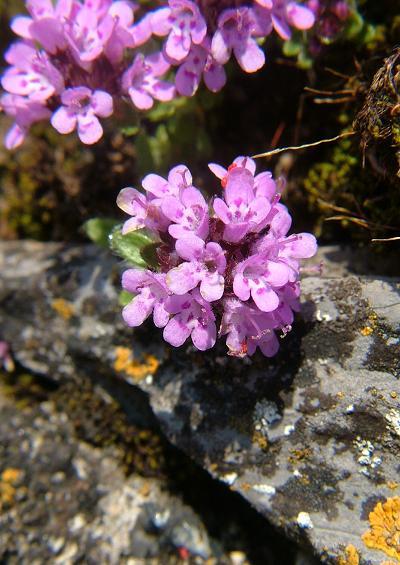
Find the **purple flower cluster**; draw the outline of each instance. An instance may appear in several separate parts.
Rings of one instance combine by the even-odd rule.
[[[265,55],[258,42],[270,34],[273,29],[285,40],[291,37],[291,26],[304,31],[314,26],[315,16],[311,9],[292,0],[169,0],[166,7],[157,10],[148,16],[153,34],[166,38],[163,48],[163,54],[170,64],[178,67],[175,80],[176,91],[180,94],[190,96],[196,92],[202,77],[208,89],[214,92],[219,91],[227,81],[224,66],[233,54],[241,68],[246,72],[251,73],[258,71],[265,64]]]
[[[222,194],[208,202],[193,184],[190,171],[183,165],[174,166],[166,179],[151,173],[143,179],[144,194],[131,187],[121,190],[117,200],[118,206],[132,217],[122,227],[123,234],[143,228],[153,233],[157,246],[158,265],[156,270],[129,269],[123,273],[122,287],[135,296],[123,311],[123,318],[130,327],[140,326],[152,313],[155,325],[163,330],[164,340],[176,347],[181,346],[190,336],[196,348],[203,351],[214,346],[217,336],[225,335],[230,355],[242,357],[253,354],[258,346],[265,356],[274,356],[280,347],[276,332],[280,331],[284,336],[291,328],[295,311],[299,310],[299,259],[312,257],[316,253],[317,244],[313,235],[306,233],[287,235],[291,225],[291,217],[286,207],[279,202],[282,182],[275,182],[270,172],[255,173],[256,163],[249,157],[238,157],[227,170],[217,164],[210,164],[208,168],[221,180]]]
[[[0,97],[0,109],[13,118],[14,124],[6,136],[5,143],[9,149],[18,147],[24,140],[31,125],[38,121],[50,119],[52,125],[59,133],[66,134],[76,129],[80,140],[87,144],[95,143],[101,138],[103,131],[99,118],[109,117],[115,110],[116,103],[122,99],[130,99],[138,110],[147,110],[152,107],[154,100],[169,101],[177,94],[192,96],[197,89],[202,77],[207,87],[215,93],[227,82],[224,67],[233,53],[244,72],[255,72],[264,65],[265,56],[258,42],[270,34],[273,28],[286,40],[290,35],[290,26],[300,29],[308,29],[313,25],[315,17],[312,10],[291,0],[166,0],[158,9],[143,11],[138,21],[134,23],[134,12],[140,8],[131,0],[55,0],[25,0],[29,16],[17,16],[10,26],[21,39],[10,47],[4,56],[9,66],[2,76],[1,83],[6,93]],[[150,53],[155,36],[164,38],[161,50]],[[162,78],[172,67],[176,67],[175,82],[169,82]]]
[[[316,18],[316,24],[309,39],[309,47],[310,53],[314,56],[319,55],[325,46],[333,41],[345,28],[347,22],[351,14],[352,10],[347,0],[307,0],[307,7],[312,10]]]
[[[76,129],[82,143],[91,144],[97,142],[104,133],[99,118],[109,117],[113,113],[116,102],[125,97],[131,99],[135,107],[141,110],[151,108],[154,99],[165,101],[170,100],[176,95],[174,85],[158,78],[169,70],[170,65],[159,52],[145,56],[139,52],[127,57],[127,52],[142,45],[148,41],[152,33],[146,20],[134,24],[134,12],[137,6],[128,0],[56,0],[55,6],[51,0],[27,0],[26,5],[30,16],[19,16],[12,21],[12,29],[22,39],[10,47],[4,57],[10,66],[3,75],[1,82],[6,92],[0,99],[0,106],[6,113],[14,118],[14,125],[6,136],[5,143],[8,148],[15,148],[22,143],[31,125],[40,120],[49,119],[56,130],[64,135]]]

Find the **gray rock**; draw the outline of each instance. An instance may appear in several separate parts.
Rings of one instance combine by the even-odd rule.
[[[77,437],[72,421],[49,400],[22,408],[0,390],[0,563],[57,563],[67,565],[80,562],[117,564],[126,563],[133,557],[164,557],[166,563],[177,561],[166,557],[173,554],[172,534],[154,531],[151,535],[145,535],[141,516],[146,506],[155,505],[170,516],[174,523],[185,521],[193,536],[201,537],[201,543],[196,539],[190,548],[192,552],[200,551],[208,557],[212,555],[204,526],[191,508],[183,504],[179,498],[168,493],[163,480],[132,474],[127,477],[120,463],[121,458],[117,447],[97,448]]]
[[[59,246],[16,244],[11,248],[4,243],[0,249],[0,322],[4,339],[10,341],[16,359],[24,366],[57,380],[74,379],[77,372],[95,370],[101,375],[113,373],[147,392],[153,410],[171,441],[185,451],[213,475],[237,491],[273,524],[301,543],[312,548],[321,559],[334,562],[343,555],[346,546],[353,545],[364,562],[379,564],[386,558],[382,551],[367,549],[361,537],[369,529],[368,516],[378,501],[395,496],[400,468],[400,390],[399,281],[346,275],[342,264],[337,270],[333,261],[329,263],[328,276],[305,278],[303,282],[303,316],[296,323],[293,331],[283,340],[280,354],[270,360],[257,355],[245,361],[227,357],[223,346],[206,353],[198,353],[190,345],[175,351],[165,345],[150,323],[133,332],[123,327],[117,305],[119,267],[116,261],[91,247],[63,249]],[[132,387],[132,395],[121,395],[121,403],[132,412],[140,408]],[[133,356],[124,362],[127,352]]]

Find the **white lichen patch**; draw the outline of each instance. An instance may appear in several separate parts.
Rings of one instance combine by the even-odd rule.
[[[332,321],[333,318],[332,317],[328,312],[322,312],[319,308],[316,312],[316,320],[320,322],[327,322]]]
[[[385,418],[388,423],[387,429],[391,432],[396,434],[396,435],[400,436],[400,412],[394,409],[391,409],[388,414],[385,415]]]
[[[222,481],[230,486],[231,486],[234,484],[238,477],[238,474],[234,472],[230,473],[228,473],[226,474],[221,476],[220,478]]]
[[[381,465],[382,461],[381,457],[374,455],[375,449],[374,445],[368,440],[364,440],[359,436],[355,439],[354,444],[358,452],[358,456],[357,460],[362,469],[358,471],[368,477],[370,476],[369,471],[371,469],[375,469]]]
[[[313,528],[313,524],[310,515],[306,512],[300,512],[298,515],[296,520],[299,527],[303,529],[311,529]]]
[[[292,424],[285,426],[284,430],[284,434],[285,436],[289,436],[295,429],[295,426]]]
[[[256,484],[252,486],[253,490],[261,494],[271,495],[275,494],[276,490],[272,485],[264,484]]]
[[[254,414],[254,423],[256,431],[267,431],[270,426],[279,422],[282,418],[277,405],[275,402],[267,400],[263,400],[256,403]]]

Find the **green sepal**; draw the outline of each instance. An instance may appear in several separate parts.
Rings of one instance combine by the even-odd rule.
[[[123,235],[121,229],[121,225],[114,228],[109,237],[109,245],[112,251],[114,252],[133,266],[140,268],[147,268],[151,266],[142,255],[143,250],[150,245],[154,244],[154,239],[144,230],[136,230]]]
[[[127,305],[131,302],[134,297],[135,296],[131,293],[125,290],[121,290],[118,296],[118,301],[120,306],[123,307]]]
[[[83,225],[83,229],[88,238],[93,242],[98,245],[102,247],[109,248],[109,237],[114,228],[120,223],[118,220],[110,218],[94,218],[86,221]]]
[[[131,125],[133,126],[128,126],[122,127],[120,128],[120,132],[126,137],[132,137],[137,135],[140,131],[140,130],[139,126],[135,125]]]

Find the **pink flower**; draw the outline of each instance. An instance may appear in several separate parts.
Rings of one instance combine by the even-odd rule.
[[[268,357],[274,356],[277,352],[279,348],[279,343],[273,330],[279,326],[272,315],[262,313],[256,309],[248,306],[237,300],[233,299],[227,299],[224,304],[224,314],[222,320],[220,333],[223,335],[228,334],[226,341],[229,351],[229,355],[240,357],[252,356],[258,346],[263,354]]]
[[[28,97],[29,99],[43,102],[55,94],[59,94],[64,88],[64,81],[62,75],[51,63],[46,53],[42,52],[38,52],[35,48],[27,43],[20,42],[11,46],[5,54],[5,58],[8,63],[13,66],[6,70],[1,80],[2,87],[10,93]]]
[[[175,294],[180,295],[185,294],[196,287],[200,282],[200,293],[203,299],[209,302],[218,300],[222,297],[224,289],[224,277],[222,276],[226,268],[226,261],[223,250],[219,244],[214,242],[205,243],[202,239],[194,235],[190,235],[185,238],[177,240],[175,247],[178,254],[185,261],[178,266],[167,273],[166,279],[168,288]]]
[[[112,98],[108,93],[98,90],[94,92],[87,88],[83,87],[68,89],[64,91],[61,97],[62,106],[52,115],[51,122],[53,126],[59,133],[67,134],[77,129],[80,140],[86,144],[92,144],[97,142],[102,136],[103,130],[97,116],[102,117],[107,117],[111,115],[113,110],[113,102]]]
[[[204,198],[200,191],[191,186],[182,191],[180,198],[172,196],[166,197],[162,203],[162,210],[165,216],[173,222],[168,229],[171,236],[177,239],[186,237],[189,235],[196,235],[203,239],[208,236],[209,224],[208,207]]]
[[[5,139],[5,146],[9,149],[14,149],[20,146],[23,142],[32,124],[41,120],[50,118],[52,112],[40,103],[18,95],[4,94],[1,98],[0,105],[6,114],[14,118],[15,123],[7,133]]]
[[[186,294],[182,296],[171,296],[168,300],[166,308],[173,316],[164,329],[163,336],[166,341],[175,347],[179,347],[191,336],[193,343],[197,349],[203,351],[213,347],[216,341],[216,335],[215,316],[208,302],[203,299],[196,288],[190,294]]]
[[[198,89],[202,76],[207,87],[211,92],[216,92],[222,89],[226,81],[226,74],[223,66],[215,60],[209,50],[209,45],[204,42],[202,45],[193,45],[189,53],[180,66],[176,74],[175,83],[178,93],[187,96],[192,96]]]
[[[215,199],[213,205],[215,213],[225,225],[223,236],[225,240],[233,243],[238,241],[251,231],[257,231],[257,227],[267,216],[271,209],[271,205],[267,198],[263,196],[256,196],[254,189],[254,178],[250,171],[242,167],[237,167],[230,172],[228,178],[224,195],[224,200],[219,198]]]
[[[243,70],[250,73],[258,70],[265,64],[265,57],[263,52],[256,42],[252,35],[255,30],[255,21],[251,9],[245,7],[223,11],[218,20],[218,28],[213,37],[211,47],[211,51],[215,60],[221,64],[225,64],[229,60],[232,50],[235,55],[236,59]]]
[[[169,313],[165,307],[168,294],[165,282],[165,275],[153,273],[149,271],[143,271],[136,269],[129,269],[123,273],[122,281],[122,285],[125,290],[136,295],[129,304],[124,307],[122,314],[124,319],[128,326],[135,327],[139,326],[153,313],[154,324],[158,327],[164,327],[167,323],[169,319]]]
[[[276,309],[279,303],[279,298],[275,290],[283,286],[289,281],[289,270],[287,266],[279,262],[266,259],[262,254],[251,256],[237,265],[234,272],[233,288],[235,295],[243,301],[247,301],[251,296],[255,304],[261,311],[270,312]]]
[[[150,109],[154,104],[153,99],[164,101],[169,101],[174,97],[175,91],[174,86],[170,83],[163,81],[158,78],[168,70],[169,65],[163,57],[161,53],[155,53],[145,58],[141,53],[137,55],[132,65],[125,73],[122,78],[123,89],[129,94],[133,103],[138,109],[145,110]]]
[[[314,256],[317,246],[314,236],[307,233],[287,235],[291,225],[291,217],[286,207],[279,203],[282,182],[275,182],[269,170],[256,174],[256,162],[248,157],[241,156],[236,158],[228,170],[214,163],[208,166],[221,181],[223,197],[214,200],[213,207],[193,184],[192,176],[184,165],[175,166],[166,178],[153,174],[147,175],[142,182],[145,195],[132,188],[123,189],[118,198],[118,205],[132,217],[124,224],[123,232],[144,227],[152,232],[157,249],[157,272],[151,274],[159,281],[149,280],[150,271],[145,271],[140,283],[130,287],[138,296],[123,313],[129,325],[139,325],[159,303],[160,297],[164,314],[168,312],[168,317],[162,317],[165,341],[176,347],[182,345],[191,335],[194,346],[201,350],[211,348],[216,340],[216,323],[219,324],[219,335],[225,335],[230,355],[241,357],[253,354],[258,347],[265,356],[273,356],[280,349],[276,331],[285,336],[292,328],[294,313],[299,310],[299,285],[300,259]]]
[[[197,45],[201,44],[206,35],[207,31],[206,23],[199,10],[195,2],[188,0],[169,0],[169,8],[162,8],[154,12],[152,19],[152,29],[154,34],[160,36],[169,35],[165,45],[165,53],[171,59],[178,62],[183,60],[188,54],[193,43]]]
[[[301,30],[308,30],[314,25],[315,17],[313,11],[305,6],[292,1],[284,0],[274,0],[271,16],[273,26],[276,32],[285,40],[290,39],[291,35],[290,25]]]

